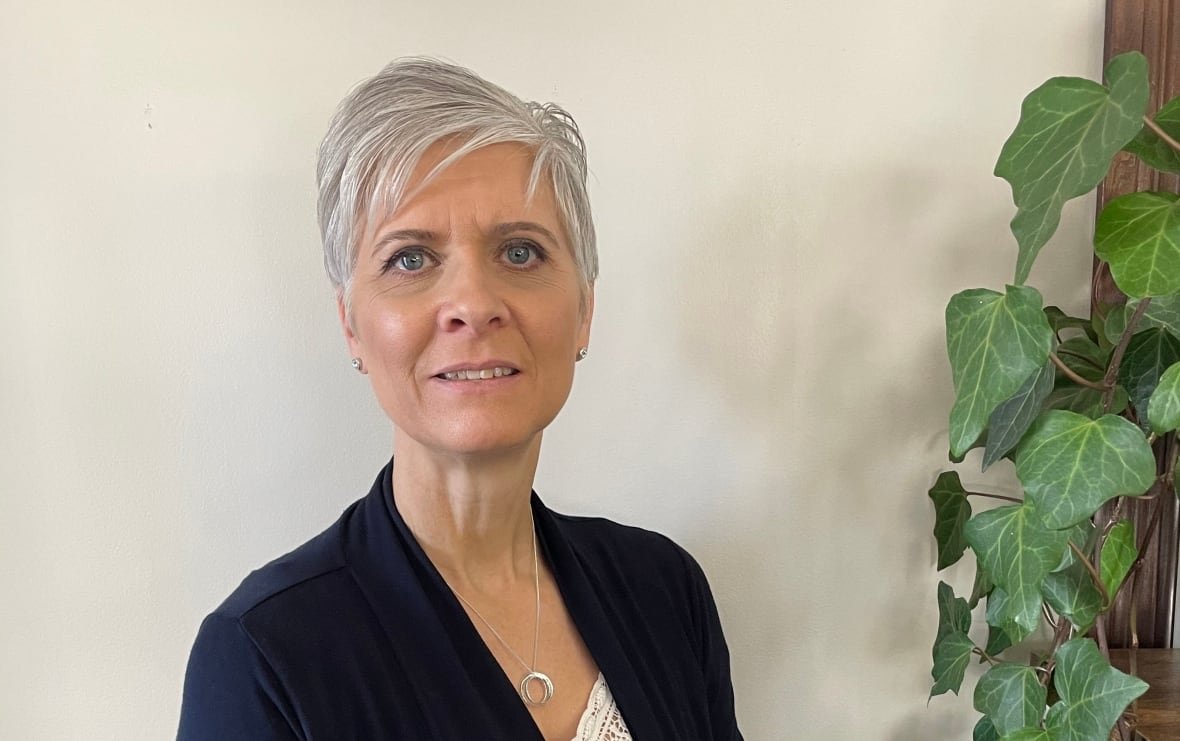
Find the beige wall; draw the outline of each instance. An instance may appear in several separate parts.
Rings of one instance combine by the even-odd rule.
[[[0,19],[0,697],[0,739],[163,739],[174,732],[186,653],[200,619],[252,568],[313,535],[362,493],[389,453],[388,426],[348,362],[319,257],[312,188],[314,149],[335,104],[349,86],[401,53],[433,53],[468,65],[526,97],[559,100],[578,116],[589,144],[603,267],[591,359],[582,364],[572,400],[547,437],[537,488],[554,508],[605,515],[668,532],[697,555],[712,581],[732,647],[739,714],[748,738],[965,739],[973,722],[969,697],[926,700],[936,581],[926,488],[942,465],[950,384],[940,325],[946,299],[964,286],[1002,287],[1014,264],[1009,190],[989,174],[1025,93],[1051,74],[1098,74],[1103,12],[1101,0],[813,2],[786,0],[643,2],[208,2],[37,3],[6,0]],[[1090,203],[1077,203],[1033,276],[1055,302],[1084,309]],[[969,568],[950,575],[960,588],[970,583]]]

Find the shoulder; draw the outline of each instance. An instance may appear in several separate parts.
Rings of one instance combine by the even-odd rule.
[[[317,582],[332,581],[332,577],[348,567],[344,546],[344,533],[351,514],[357,506],[354,502],[333,525],[293,550],[252,571],[216,609],[212,615],[240,620],[257,608],[273,600],[298,598],[298,592],[320,586]]]
[[[267,636],[273,632],[266,626],[287,624],[302,625],[307,621],[276,621],[269,613],[276,609],[288,614],[293,601],[311,603],[322,588],[335,582],[333,575],[344,573],[345,562],[341,534],[344,518],[299,547],[250,573],[230,595],[201,623],[191,650],[185,676],[178,739],[244,739],[248,738],[293,739],[301,723],[284,683],[282,666],[275,665]]]
[[[646,585],[660,584],[664,589],[671,588],[693,592],[708,588],[702,568],[686,549],[664,534],[636,526],[622,524],[603,517],[576,516],[552,513],[555,523],[571,547],[592,570],[604,569],[630,581]]]
[[[625,549],[663,557],[672,557],[686,552],[668,536],[658,532],[635,526],[624,524],[603,517],[570,515],[550,511],[550,513],[558,527],[572,544],[584,548],[610,550]]]

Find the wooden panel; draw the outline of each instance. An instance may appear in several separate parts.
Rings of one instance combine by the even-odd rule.
[[[1105,59],[1130,50],[1140,50],[1147,56],[1151,66],[1151,112],[1180,93],[1180,0],[1107,0]],[[1176,497],[1165,491],[1157,531],[1134,584],[1133,595],[1138,607],[1136,620],[1140,646],[1162,648],[1171,647],[1175,610],[1175,591],[1180,513]],[[1098,193],[1099,208],[1118,195],[1145,189],[1180,192],[1180,175],[1157,173],[1141,165],[1137,159],[1124,153],[1119,155]],[[1130,646],[1131,590],[1125,588],[1112,611],[1108,631],[1111,646]],[[1097,304],[1120,304],[1126,300],[1114,285],[1105,267],[1096,261],[1092,300]],[[1127,513],[1134,522],[1141,543],[1146,533],[1157,501],[1130,501]]]
[[[1180,741],[1180,649],[1147,649],[1134,652],[1135,674],[1149,683],[1151,689],[1137,702],[1138,722],[1138,732],[1149,741]],[[1128,650],[1111,651],[1111,664],[1124,671],[1130,671],[1132,652]]]

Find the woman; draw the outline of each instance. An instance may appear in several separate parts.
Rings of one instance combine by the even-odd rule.
[[[597,264],[583,143],[573,120],[557,106],[528,104],[464,69],[428,59],[397,60],[344,99],[321,146],[318,170],[320,221],[327,271],[337,290],[339,316],[355,369],[366,376],[393,426],[395,455],[366,495],[320,536],[250,575],[200,627],[186,675],[179,739],[217,739],[673,740],[738,739],[727,649],[704,573],[684,551],[660,535],[606,521],[555,514],[531,490],[543,433],[569,396],[575,362],[587,356]]]

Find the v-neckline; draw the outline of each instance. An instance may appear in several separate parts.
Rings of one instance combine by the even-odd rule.
[[[437,668],[413,679],[422,712],[437,738],[458,741],[475,713],[488,728],[501,730],[503,734],[488,736],[513,741],[544,741],[543,734],[468,615],[402,519],[392,496],[392,460],[381,473],[370,500],[355,541],[359,553],[350,554],[356,573],[389,639],[406,658],[406,665]],[[530,502],[537,530],[539,555],[547,564],[569,615],[611,692],[634,737],[646,740],[663,738],[649,698],[608,617],[591,577],[562,533],[560,522],[533,491]],[[452,721],[429,709],[437,703],[462,709],[463,723]]]

